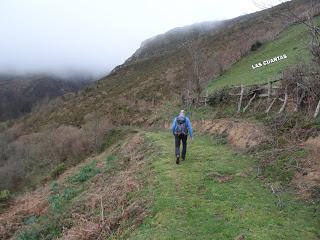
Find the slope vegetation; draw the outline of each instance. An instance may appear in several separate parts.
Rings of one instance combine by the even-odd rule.
[[[230,149],[226,144],[225,139],[204,135],[197,137],[195,141],[189,144],[188,159],[180,165],[175,164],[173,156],[173,139],[171,134],[163,132],[148,132],[140,130],[132,133],[114,145],[101,155],[91,158],[68,171],[55,181],[15,201],[12,206],[0,215],[0,235],[3,239],[13,236],[18,239],[96,239],[233,239],[237,237],[241,239],[315,239],[320,233],[318,228],[320,221],[318,214],[318,207],[298,200],[289,192],[283,190],[272,193],[271,187],[260,180],[257,174],[255,160],[247,155]]]
[[[75,79],[71,80],[54,76],[40,75],[27,75],[23,76],[5,75],[0,75],[0,122],[20,117],[24,114],[28,113],[38,104],[49,101],[49,100],[67,93],[79,90],[89,84],[90,79]]]
[[[281,78],[283,71],[292,65],[301,63],[308,64],[311,60],[311,54],[308,48],[308,44],[311,42],[311,37],[304,24],[294,24],[284,31],[274,40],[264,45],[256,51],[252,52],[233,65],[219,77],[214,79],[209,82],[208,86],[209,92],[226,86],[245,84],[251,84],[262,83]],[[251,66],[273,58],[285,54],[287,55],[287,59],[254,69]],[[320,17],[315,18],[316,23],[320,23]]]
[[[73,97],[69,98],[46,111],[28,116],[22,120],[32,131],[36,131],[41,127],[55,123],[80,126],[83,122],[83,117],[90,112],[98,111],[107,116],[116,124],[152,125],[158,119],[151,117],[154,109],[162,107],[165,103],[174,99],[181,99],[181,96],[186,95],[188,84],[193,79],[192,58],[185,43],[189,42],[196,43],[203,75],[202,84],[206,85],[209,80],[215,78],[237,61],[246,55],[257,41],[264,43],[272,40],[287,27],[296,20],[280,14],[290,8],[295,14],[300,15],[308,11],[314,1],[310,0],[294,0],[259,12],[243,16],[220,23],[205,23],[206,28],[198,25],[175,31],[154,38],[146,43],[127,61],[113,70],[111,74],[103,78],[95,84]],[[319,9],[320,3],[316,2],[315,10]],[[191,84],[190,88],[192,92],[196,87]]]
[[[0,146],[1,162],[9,162],[10,156],[17,160],[11,167],[15,170],[21,170],[22,162],[28,176],[39,176],[41,180],[34,180],[32,187],[38,189],[28,194],[15,198],[0,211],[0,234],[1,238],[32,239],[210,239],[315,239],[319,236],[319,206],[300,201],[287,189],[262,181],[254,158],[234,150],[225,145],[228,140],[224,137],[197,136],[196,141],[190,144],[188,159],[179,166],[175,165],[172,153],[173,149],[172,137],[168,133],[145,130],[134,130],[130,127],[123,129],[125,134],[113,142],[112,132],[120,125],[151,126],[167,117],[163,115],[167,107],[172,111],[181,101],[187,81],[193,78],[191,56],[185,46],[186,41],[197,40],[205,74],[204,84],[221,74],[250,51],[251,46],[259,40],[265,45],[255,53],[260,54],[268,46],[276,52],[275,43],[265,44],[273,39],[294,21],[278,14],[287,7],[283,4],[274,8],[224,22],[222,28],[209,27],[205,30],[175,38],[166,45],[162,42],[167,36],[172,37],[171,33],[149,41],[127,62],[113,70],[110,74],[89,87],[72,95],[64,95],[61,99],[50,102],[47,108],[30,113],[12,124],[3,125],[3,140]],[[284,48],[290,42],[286,54],[295,53],[297,47],[292,38],[303,36],[301,26],[294,26],[287,30],[289,40],[283,35],[274,41]],[[311,1],[296,0],[289,3],[297,15],[301,14],[310,8]],[[280,168],[286,170],[286,166],[279,161],[279,168],[270,168],[270,175]],[[2,167],[2,179],[8,178],[8,171]],[[257,81],[275,76],[265,73]],[[26,177],[15,179],[24,186]],[[269,57],[262,54],[252,61],[260,60],[260,57]],[[87,156],[103,151],[102,155]],[[308,58],[303,49],[302,56]]]

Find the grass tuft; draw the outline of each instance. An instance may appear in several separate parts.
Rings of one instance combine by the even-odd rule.
[[[73,184],[83,183],[85,182],[100,172],[100,171],[96,166],[97,161],[94,161],[89,164],[85,166],[78,172],[74,175],[70,177],[69,177],[68,181]]]

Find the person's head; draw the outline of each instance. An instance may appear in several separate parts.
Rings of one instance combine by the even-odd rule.
[[[185,116],[184,111],[185,110],[181,110],[179,114],[179,116],[183,116],[184,117]]]

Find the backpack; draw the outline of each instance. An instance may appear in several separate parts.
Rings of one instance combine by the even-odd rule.
[[[186,118],[181,116],[178,116],[176,119],[176,123],[177,123],[175,131],[175,134],[179,135],[182,134],[186,135],[188,134],[188,130],[186,124]]]

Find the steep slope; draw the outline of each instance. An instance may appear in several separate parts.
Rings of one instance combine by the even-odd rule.
[[[87,113],[98,111],[103,115],[107,115],[115,124],[137,124],[152,125],[158,119],[153,113],[163,106],[167,101],[176,99],[180,102],[181,97],[185,95],[188,81],[193,78],[192,63],[191,57],[185,43],[196,39],[203,73],[202,84],[206,85],[209,80],[217,76],[227,69],[234,63],[246,55],[256,41],[267,42],[273,39],[282,31],[295,20],[281,14],[289,7],[296,15],[301,15],[310,9],[314,1],[309,0],[305,1],[295,0],[266,10],[220,23],[216,27],[214,23],[204,30],[198,25],[191,27],[190,33],[181,37],[177,36],[172,41],[170,40],[174,34],[170,32],[162,36],[148,41],[126,63],[114,69],[111,74],[100,80],[93,86],[81,92],[74,97],[58,104],[55,108],[37,115],[37,117],[30,115],[22,120],[35,130],[50,123],[80,125]],[[316,2],[315,11],[320,4]],[[182,32],[181,28],[178,33]]]
[[[144,185],[149,181],[148,176],[153,173],[146,171],[146,162],[153,148],[146,142],[141,134],[133,130],[129,130],[126,137],[121,139],[101,154],[90,157],[83,162],[70,168],[58,178],[39,187],[35,190],[19,196],[4,210],[0,208],[0,239],[55,239],[62,237],[61,239],[84,239],[105,239],[117,231],[122,231],[128,227],[140,223],[147,210],[149,199],[141,194]]]
[[[187,41],[195,40],[199,37],[212,36],[216,34],[226,26],[228,26],[230,21],[216,21],[212,22],[208,22],[198,23],[188,26],[175,28],[163,34],[158,35],[142,42],[141,46],[124,64],[129,64],[133,62],[154,57],[161,55],[164,55],[170,52],[175,51],[179,48],[183,46]]]
[[[0,75],[0,122],[3,121],[19,117],[31,111],[36,104],[46,99],[49,100],[58,96],[62,96],[66,93],[76,91],[84,87],[88,84],[90,79],[72,80],[72,81],[53,76],[39,75],[38,76],[34,75],[28,76]]]
[[[252,52],[233,65],[220,76],[211,80],[208,86],[209,91],[213,91],[222,87],[234,85],[262,83],[281,78],[281,74],[284,70],[293,65],[302,63],[307,64],[311,61],[312,57],[308,46],[311,41],[311,37],[305,25],[301,23],[302,24],[294,24],[277,36],[276,39],[263,45],[257,50]],[[287,58],[265,66],[255,67],[255,64],[260,63],[264,63],[262,62],[284,54],[288,57]],[[320,17],[315,18],[315,23],[320,24]]]

